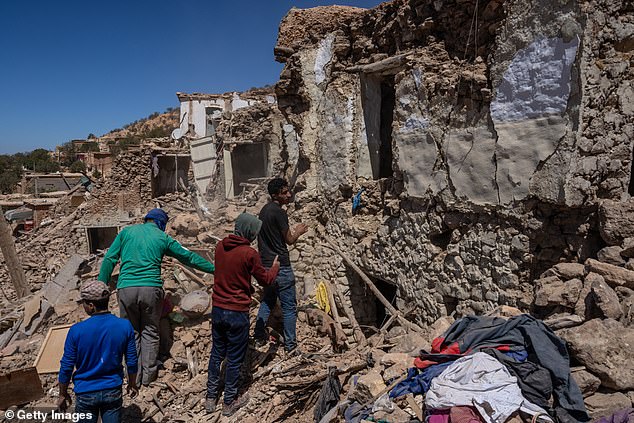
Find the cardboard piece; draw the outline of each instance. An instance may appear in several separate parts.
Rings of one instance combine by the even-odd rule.
[[[34,362],[34,366],[39,374],[54,373],[59,372],[60,365],[60,361],[63,355],[64,349],[64,344],[69,330],[72,324],[50,327],[49,330],[43,342],[37,357]]]
[[[6,374],[0,375],[0,408],[5,410],[12,406],[25,404],[39,399],[43,397],[44,393],[38,373],[34,367],[23,369]]]

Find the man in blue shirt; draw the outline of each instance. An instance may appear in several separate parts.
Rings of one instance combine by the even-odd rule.
[[[84,309],[90,317],[86,320],[75,324],[70,328],[66,339],[58,377],[59,387],[59,398],[57,404],[60,410],[65,411],[72,401],[67,389],[72,376],[77,403],[74,412],[91,415],[86,419],[80,421],[95,423],[100,415],[103,423],[119,423],[121,415],[123,375],[122,359],[125,355],[128,376],[127,390],[133,398],[138,392],[136,385],[136,376],[138,369],[134,330],[128,320],[116,317],[107,310],[110,292],[106,284],[95,279],[82,284],[80,292]]]

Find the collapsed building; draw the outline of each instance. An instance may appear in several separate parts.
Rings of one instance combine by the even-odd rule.
[[[578,381],[593,417],[633,402],[634,369],[627,359],[632,333],[634,294],[633,156],[634,128],[634,9],[628,2],[615,0],[580,2],[452,1],[394,0],[370,10],[335,6],[291,10],[281,23],[274,56],[285,65],[275,89],[217,95],[180,93],[180,125],[169,140],[149,140],[138,150],[120,154],[113,164],[112,176],[90,193],[90,200],[74,209],[67,200],[58,201],[52,214],[60,220],[35,237],[19,241],[18,252],[47,258],[47,266],[37,266],[39,258],[23,257],[33,291],[57,275],[75,253],[96,260],[122,226],[139,222],[146,210],[158,204],[180,218],[168,228],[188,247],[211,251],[241,211],[256,213],[267,200],[265,183],[272,176],[284,176],[296,191],[288,212],[292,221],[308,223],[311,229],[290,252],[297,278],[298,291],[310,298],[321,280],[329,281],[339,293],[339,307],[352,312],[343,328],[354,346],[353,320],[369,335],[382,329],[392,312],[362,278],[366,274],[383,298],[431,337],[440,323],[471,314],[484,315],[507,305],[543,318],[570,343]],[[169,267],[165,288],[178,293],[180,280]],[[393,331],[391,344],[408,344],[408,335]],[[208,327],[200,328],[196,340],[208,335]],[[15,297],[7,295],[2,305],[8,308]],[[200,360],[208,350],[207,345],[198,349]],[[596,332],[606,336],[588,342]]]

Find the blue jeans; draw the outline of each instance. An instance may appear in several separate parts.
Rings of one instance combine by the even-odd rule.
[[[277,298],[279,298],[282,310],[283,324],[283,333],[285,344],[285,350],[290,351],[297,347],[296,334],[297,306],[296,297],[295,278],[291,266],[281,267],[275,282],[271,285],[264,288],[264,292],[256,321],[254,337],[257,339],[266,339],[266,332],[265,328],[272,309],[275,307]]]
[[[226,366],[224,397],[224,403],[229,404],[237,397],[240,369],[244,360],[248,345],[249,327],[249,317],[248,312],[231,311],[214,306],[212,310],[212,347],[208,367],[207,398],[218,399],[220,380],[220,369],[222,361],[226,357],[227,361]]]
[[[122,393],[121,387],[108,389],[80,394],[76,394],[76,400],[75,413],[92,413],[91,419],[82,419],[78,421],[81,423],[96,423],[100,414],[102,423],[118,423],[121,421]]]

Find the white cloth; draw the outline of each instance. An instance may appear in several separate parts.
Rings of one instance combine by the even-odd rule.
[[[488,354],[482,353],[475,353],[457,360],[443,371],[440,375],[434,378],[425,399],[426,406],[430,409],[436,409],[449,408],[455,406],[475,406],[486,423],[504,423],[513,413],[519,409],[532,415],[543,414],[543,418],[550,421],[545,410],[527,400],[523,397],[516,378],[509,373],[505,366]]]

